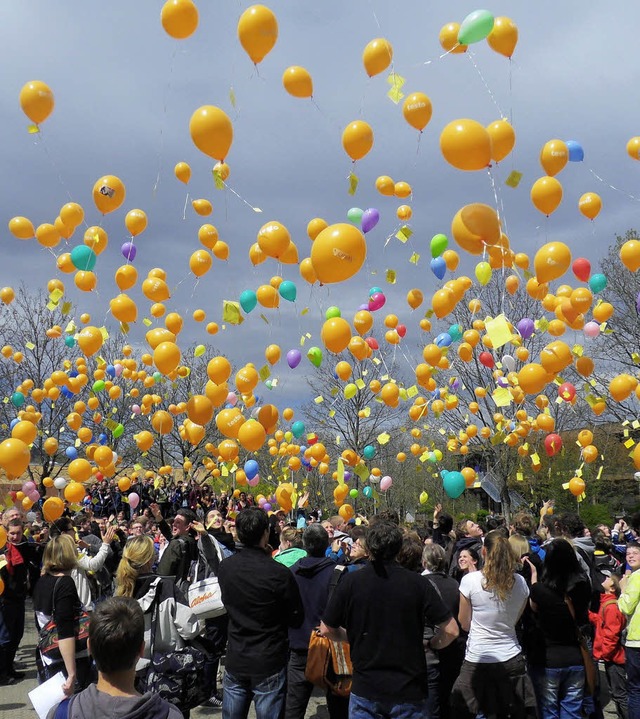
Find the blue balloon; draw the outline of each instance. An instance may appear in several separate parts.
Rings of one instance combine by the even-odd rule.
[[[305,431],[305,426],[303,422],[298,420],[292,424],[291,429],[293,435],[297,438],[301,437]]]
[[[443,479],[443,486],[446,493],[450,498],[455,499],[462,495],[466,487],[464,476],[458,471],[451,471],[446,473]]]
[[[258,474],[259,470],[259,466],[256,460],[251,459],[246,461],[244,466],[244,470],[246,475],[248,479],[252,479]]]
[[[16,424],[20,421],[18,418],[14,418],[11,422],[10,425],[10,429],[13,429]]]
[[[73,460],[77,459],[78,457],[78,453],[75,447],[71,446],[70,446],[65,449],[65,454],[68,459]]]
[[[101,445],[103,445],[107,443],[108,438],[106,434],[105,433],[101,433],[99,436],[98,440]]]
[[[436,277],[440,280],[444,279],[447,269],[446,262],[441,256],[434,258],[430,261],[430,266],[432,271]]]
[[[70,398],[75,394],[66,387],[64,387],[61,389],[61,393],[64,397],[69,398]]]
[[[256,306],[257,302],[257,295],[254,291],[250,290],[245,290],[240,294],[239,302],[242,308],[246,313],[250,313]]]
[[[69,377],[74,378],[78,376],[78,371],[74,369],[75,370],[70,371],[69,373]]]
[[[452,342],[452,336],[448,333],[442,333],[437,336],[435,340],[435,344],[439,347],[446,347],[450,346]]]
[[[106,369],[106,373],[111,377],[115,377],[116,371],[115,372],[115,367],[112,365],[107,365]]]
[[[568,149],[569,161],[574,162],[580,162],[584,160],[584,151],[580,143],[574,140],[570,140],[566,142],[566,144]]]

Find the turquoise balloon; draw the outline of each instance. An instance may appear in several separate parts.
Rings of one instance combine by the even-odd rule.
[[[92,389],[94,393],[97,393],[104,390],[105,388],[105,381],[103,380],[97,380],[97,381],[93,383]]]
[[[466,487],[464,476],[458,471],[446,472],[443,481],[443,486],[446,493],[450,498],[455,499],[462,495]]]
[[[316,367],[320,367],[322,363],[323,358],[321,349],[317,347],[311,347],[307,353],[307,357],[312,364]]]
[[[487,37],[493,29],[494,25],[494,18],[493,14],[486,10],[476,10],[466,16],[460,26],[458,34],[458,42],[462,45],[467,45],[479,42]]]
[[[286,300],[292,302],[296,301],[297,294],[297,290],[296,286],[294,282],[288,280],[284,280],[279,287],[279,294]]]
[[[292,434],[297,438],[301,437],[305,431],[305,426],[303,422],[298,420],[292,424],[291,429]]]
[[[256,307],[257,303],[257,296],[255,292],[251,290],[245,290],[240,294],[239,302],[244,312],[249,313]]]
[[[363,455],[367,460],[373,459],[376,453],[376,451],[375,446],[371,445],[366,445],[363,451]]]
[[[82,244],[73,248],[70,254],[71,262],[77,270],[84,271],[90,271],[94,269],[97,258],[96,254],[89,246]]]
[[[362,491],[363,494],[365,498],[371,498],[373,493],[371,487],[369,486],[365,486]]]
[[[371,288],[370,287],[369,294],[370,299],[374,294],[378,293],[383,294],[383,290],[380,288],[376,286],[375,286]]]
[[[603,274],[595,274],[590,277],[588,284],[592,292],[598,293],[604,290],[607,286],[607,277]]]
[[[162,373],[158,372],[154,372],[153,374],[153,378],[155,382],[160,382],[163,378],[163,377]]]
[[[117,439],[118,438],[123,435],[124,429],[124,425],[120,423],[118,423],[115,428],[114,428],[112,433],[113,437]]]
[[[463,335],[463,330],[462,326],[458,324],[454,324],[449,328],[448,333],[451,338],[453,342],[459,341]]]
[[[327,309],[325,313],[325,317],[326,319],[337,318],[341,317],[341,310],[336,306],[332,306]]]
[[[448,239],[446,235],[440,233],[433,236],[431,240],[430,247],[432,258],[437,258],[447,249],[448,245]]]
[[[76,342],[73,336],[68,335],[65,339],[65,345],[70,348],[74,347],[76,343]]]
[[[352,224],[360,225],[362,217],[365,212],[360,208],[354,207],[349,209],[347,213],[347,217]]]
[[[25,402],[25,397],[23,393],[19,392],[14,392],[11,398],[11,401],[14,406],[18,408],[22,406]]]

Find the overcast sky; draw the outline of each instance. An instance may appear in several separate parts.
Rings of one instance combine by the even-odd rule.
[[[298,284],[297,303],[265,312],[270,324],[263,323],[256,308],[241,327],[229,327],[214,338],[215,345],[239,364],[249,361],[262,366],[265,346],[275,341],[285,351],[299,346],[302,333],[312,333],[305,347],[320,343],[319,330],[324,310],[335,303],[349,320],[373,284],[382,287],[389,298],[384,311],[396,312],[410,327],[406,340],[409,360],[416,356],[420,312],[411,315],[405,300],[407,290],[417,286],[429,296],[439,285],[429,269],[429,239],[437,232],[449,233],[452,216],[463,205],[476,201],[496,204],[487,172],[463,173],[445,164],[438,147],[439,132],[451,120],[468,116],[486,125],[503,114],[512,118],[517,138],[514,154],[493,171],[513,249],[532,253],[549,238],[567,241],[574,254],[598,260],[616,233],[637,226],[638,203],[624,193],[640,194],[640,164],[631,160],[624,149],[629,138],[640,133],[636,99],[640,62],[627,30],[640,24],[640,4],[627,0],[609,4],[569,1],[503,2],[486,8],[515,20],[521,36],[512,63],[481,42],[467,55],[442,56],[437,33],[446,22],[460,21],[477,6],[470,2],[378,1],[271,2],[280,26],[277,46],[256,71],[237,40],[236,23],[248,3],[199,1],[200,25],[193,37],[180,42],[167,37],[160,24],[161,2],[114,0],[104,3],[79,1],[7,0],[0,5],[2,86],[0,97],[3,250],[0,285],[40,287],[57,274],[54,256],[35,241],[21,242],[7,233],[6,224],[13,215],[26,215],[36,224],[53,221],[62,205],[71,199],[84,205],[87,224],[104,224],[111,242],[97,263],[98,292],[91,296],[76,291],[71,274],[63,277],[70,297],[102,326],[109,300],[118,293],[112,276],[123,260],[119,247],[126,238],[124,216],[130,208],[144,209],[150,225],[138,241],[136,264],[142,280],[151,267],[164,267],[174,292],[168,307],[186,316],[181,345],[211,339],[189,316],[198,307],[221,324],[222,299],[237,300],[243,289],[255,289],[277,273]],[[299,276],[296,266],[281,267],[272,259],[253,269],[247,254],[262,223],[276,219],[288,227],[303,259],[310,251],[306,222],[319,215],[330,223],[344,221],[350,206],[379,208],[381,223],[368,236],[368,261],[360,273],[346,284],[312,289]],[[368,41],[381,35],[393,43],[395,71],[406,78],[406,92],[423,91],[433,100],[433,117],[418,146],[418,135],[402,118],[401,107],[387,99],[386,73],[369,80],[364,72],[360,54]],[[187,129],[191,113],[202,104],[218,105],[231,115],[236,136],[228,158],[231,188],[263,213],[258,214],[228,191],[215,190],[211,176],[212,162],[193,146]],[[551,138],[580,140],[586,161],[568,165],[558,178],[564,186],[564,202],[548,221],[529,202],[530,185],[543,173],[538,160],[540,147]],[[38,138],[30,135],[17,99],[21,86],[34,78],[47,82],[55,94],[56,106]],[[215,260],[211,272],[196,283],[188,268],[188,256],[199,247],[197,229],[205,221],[212,221],[232,250],[228,264]],[[381,173],[411,183],[414,192],[411,242],[384,241],[397,225],[397,199],[379,196],[373,184]],[[375,148],[355,167],[361,183],[354,198],[347,194],[350,163],[339,141],[344,125],[357,118],[368,120],[375,132]],[[91,186],[103,174],[116,174],[126,183],[127,199],[120,210],[102,219],[91,201]],[[188,161],[193,171],[189,194],[210,199],[215,209],[210,219],[199,218],[189,207],[183,221],[186,188],[174,178],[173,167],[177,161]],[[315,102],[291,98],[281,86],[282,71],[295,63],[313,74]],[[299,399],[307,360],[295,372],[278,365],[280,387],[269,396],[281,406]],[[601,194],[604,210],[593,224],[578,213],[578,198],[587,190]],[[130,294],[138,301],[140,318],[130,337],[140,342],[150,304],[136,287]],[[525,175],[517,190],[503,185],[512,168]],[[387,268],[398,272],[395,286],[384,282]],[[466,259],[462,266],[470,274],[477,259]],[[421,255],[417,267],[408,261],[414,251]],[[69,243],[81,242],[80,229]]]

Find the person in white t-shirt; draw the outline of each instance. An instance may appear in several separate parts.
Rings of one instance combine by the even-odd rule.
[[[515,573],[515,558],[505,535],[498,529],[487,534],[482,551],[484,562],[483,570],[470,573],[463,577],[460,586],[460,606],[458,619],[462,629],[469,632],[464,661],[460,674],[454,685],[451,698],[452,708],[457,718],[474,717],[478,714],[516,719],[536,716],[536,702],[532,684],[527,674],[522,651],[517,639],[515,627],[526,605],[529,591],[524,579]]]

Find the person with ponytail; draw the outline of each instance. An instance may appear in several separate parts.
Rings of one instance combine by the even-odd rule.
[[[154,651],[168,653],[183,646],[185,642],[197,636],[199,632],[198,620],[189,607],[182,593],[175,583],[173,577],[163,577],[153,574],[151,568],[156,560],[154,541],[146,535],[132,537],[125,546],[122,558],[117,570],[115,595],[135,598],[143,610],[145,618],[145,641],[144,652],[136,667],[137,673],[143,670],[150,664],[151,630],[153,609],[157,604],[158,612],[157,630],[155,638]]]
[[[464,575],[460,585],[460,604],[458,620],[462,629],[469,632],[463,665],[452,690],[451,703],[454,717],[470,719],[478,714],[500,718],[520,719],[536,716],[536,702],[532,684],[527,674],[524,657],[516,636],[516,625],[526,605],[529,593],[525,579],[516,573],[516,560],[508,541],[502,532],[495,530],[486,535],[482,553],[484,564],[482,570]]]

